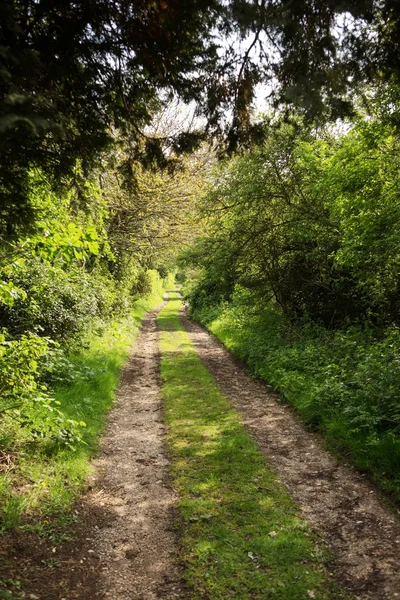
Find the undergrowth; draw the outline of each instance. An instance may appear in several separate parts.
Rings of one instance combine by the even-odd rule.
[[[63,536],[74,518],[72,509],[77,496],[84,486],[90,472],[90,458],[96,450],[99,436],[104,426],[106,415],[114,399],[121,371],[140,326],[143,315],[148,310],[160,304],[163,290],[159,284],[148,297],[136,301],[133,309],[128,317],[99,324],[88,332],[83,342],[73,348],[70,353],[57,356],[48,373],[49,379],[47,386],[52,396],[53,402],[66,421],[70,420],[81,424],[80,431],[83,443],[78,440],[69,445],[50,436],[32,438],[25,433],[23,421],[5,412],[0,424],[0,534],[19,526],[50,538]],[[44,427],[40,413],[35,413],[36,422],[28,428],[31,432],[33,425],[40,434]]]
[[[325,550],[312,535],[306,523],[299,518],[293,501],[280,484],[240,422],[240,418],[222,394],[210,374],[197,357],[187,335],[183,330],[177,316],[181,301],[174,297],[159,314],[158,321],[161,331],[161,368],[165,414],[168,425],[168,444],[172,459],[172,472],[180,500],[182,559],[186,568],[185,575],[191,599],[212,598],[216,600],[231,598],[242,600],[268,598],[272,600],[338,599],[342,597],[340,591],[331,585],[325,574],[324,565],[327,558]]]
[[[255,310],[249,294],[239,291],[231,302],[209,307],[205,306],[194,311],[193,317],[205,325],[237,356],[248,364],[254,374],[268,382],[293,406],[309,426],[323,433],[329,448],[343,456],[359,469],[368,474],[395,500],[400,501],[400,333],[396,327],[379,334],[366,326],[353,326],[345,330],[331,331],[311,323],[291,325],[271,303]]]

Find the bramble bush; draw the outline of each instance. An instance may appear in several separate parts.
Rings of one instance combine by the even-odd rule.
[[[19,429],[18,442],[33,440],[39,440],[57,442],[74,450],[75,445],[82,442],[81,431],[85,424],[66,417],[59,407],[59,403],[52,398],[47,388],[40,380],[40,362],[47,354],[52,341],[30,333],[22,336],[17,340],[10,340],[5,329],[0,336],[0,412],[2,433],[1,438],[10,440],[6,433],[8,427],[15,428],[16,424]]]

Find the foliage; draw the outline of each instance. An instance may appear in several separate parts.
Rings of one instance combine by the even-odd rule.
[[[0,396],[2,400],[2,411],[9,410],[15,406],[19,406],[27,400],[36,395],[38,388],[36,377],[38,370],[38,361],[48,351],[48,341],[33,334],[24,335],[18,341],[14,340],[8,340],[4,332],[0,337],[0,359],[1,363],[0,376]]]
[[[57,341],[65,342],[82,333],[96,316],[109,314],[113,304],[114,298],[111,283],[99,273],[92,272],[90,275],[75,265],[66,270],[50,263],[34,260],[25,262],[23,268],[14,272],[13,283],[25,291],[25,299],[15,300],[12,307],[0,307],[0,316],[2,324],[15,336],[30,331]]]
[[[400,235],[398,193],[400,183],[398,154],[399,146],[399,139],[392,127],[383,127],[379,121],[361,123],[357,130],[346,136],[333,156],[327,163],[324,173],[329,201],[332,207],[332,216],[339,224],[341,236],[338,248],[334,258],[335,269],[345,268],[350,271],[356,283],[358,295],[367,299],[369,309],[376,320],[382,315],[389,320],[397,321],[399,310],[398,298],[399,294],[399,259],[398,239]]]
[[[55,5],[32,2],[3,2],[0,7],[1,34],[0,125],[0,154],[3,167],[0,183],[1,206],[0,219],[0,235],[9,238],[33,220],[34,208],[30,201],[30,173],[33,167],[40,169],[53,186],[71,181],[84,197],[86,177],[112,142],[111,127],[117,127],[129,137],[136,160],[143,154],[163,162],[160,140],[148,138],[141,131],[149,124],[152,114],[160,104],[157,93],[166,88],[180,93],[190,99],[199,87],[200,73],[195,78],[187,76],[213,61],[211,38],[207,31],[213,21],[216,5],[199,12],[199,2],[188,3],[175,0],[167,4],[140,2],[134,6],[127,2],[96,2],[89,7],[85,2],[62,2]],[[197,135],[176,136],[174,145],[176,153],[197,144]]]
[[[146,274],[149,264],[164,260],[160,255],[173,234],[170,226],[156,224],[157,219],[152,213],[161,214],[162,197],[152,201],[147,211],[134,211],[136,197],[131,195],[132,206],[129,215],[125,212],[125,223],[129,222],[135,241],[131,241],[115,218],[114,197],[123,192],[120,188],[110,191],[111,185],[101,191],[94,181],[88,180],[85,185],[89,195],[83,210],[73,189],[62,194],[55,194],[39,173],[31,173],[31,202],[37,214],[37,227],[35,233],[21,237],[13,243],[2,241],[0,259],[0,321],[12,337],[18,337],[28,331],[64,343],[75,343],[94,320],[125,314],[130,311],[134,299],[151,291],[151,283],[144,289],[140,282],[150,276]],[[161,237],[165,238],[165,246],[154,249],[154,240]],[[119,243],[123,233],[125,242]],[[175,202],[172,194],[169,202]]]
[[[135,169],[135,186],[128,186],[121,177],[121,172],[126,166],[127,155],[120,150],[114,157],[111,166],[101,177],[103,193],[109,208],[106,224],[109,243],[116,261],[112,269],[113,275],[120,280],[137,275],[129,272],[129,266],[134,259],[143,266],[163,265],[167,272],[173,264],[178,250],[189,243],[200,229],[197,210],[197,198],[205,184],[205,180],[212,161],[207,147],[201,147],[196,153],[179,162],[171,172],[154,171],[150,172],[137,165]],[[161,120],[165,115],[159,115]]]
[[[176,94],[186,103],[196,101],[196,112],[204,117],[205,127],[212,136],[224,134],[226,148],[231,151],[263,136],[263,128],[251,120],[251,105],[258,84],[273,86],[276,106],[284,104],[298,107],[312,118],[336,118],[352,111],[351,90],[370,80],[398,80],[397,41],[399,29],[399,9],[392,0],[382,2],[343,0],[260,1],[178,0],[132,2],[108,0],[48,3],[7,0],[1,3],[0,152],[2,171],[0,182],[0,236],[11,240],[32,223],[36,212],[30,201],[30,175],[32,168],[38,168],[55,188],[72,183],[84,200],[86,177],[116,141],[109,133],[116,130],[125,139],[130,150],[125,173],[132,182],[132,166],[139,162],[149,167],[174,165],[176,156],[197,146],[204,135],[196,131],[181,131],[163,137],[150,135],[149,126],[155,113]]]
[[[7,411],[0,414],[0,448],[2,455],[10,457],[10,469],[0,472],[0,533],[22,525],[44,536],[54,536],[54,529],[59,529],[62,536],[70,519],[73,504],[86,482],[90,469],[89,460],[97,448],[98,437],[103,428],[106,414],[114,398],[121,371],[140,326],[141,319],[146,311],[160,304],[162,299],[163,283],[154,271],[150,276],[153,283],[150,295],[135,302],[129,315],[119,320],[111,320],[90,328],[80,346],[58,347],[35,335],[29,334],[0,347],[6,350],[0,358],[2,395],[8,400],[9,411],[3,403],[0,408]],[[13,376],[18,377],[18,388],[13,385]],[[51,391],[44,389],[43,377]],[[66,430],[77,434],[74,440]],[[79,442],[78,435],[85,443]],[[84,422],[86,427],[78,426]]]
[[[48,351],[48,341],[31,333],[23,336],[18,340],[8,340],[5,334],[0,335],[0,414],[6,421],[13,420],[20,426],[22,438],[33,439],[53,440],[72,449],[82,441],[81,429],[86,423],[67,418],[59,408],[59,404],[50,396],[46,387],[38,382],[39,366],[39,361]]]
[[[15,300],[20,298],[22,299],[26,299],[26,295],[24,291],[14,285],[14,283],[10,281],[0,281],[0,303],[9,307],[13,306]]]
[[[203,270],[197,285],[191,295],[193,306],[230,298],[236,283],[251,291],[261,308],[273,296],[289,318],[296,319],[306,316],[329,327],[342,325],[354,320],[367,320],[382,324],[399,322],[399,205],[396,199],[399,191],[398,137],[392,127],[382,125],[376,120],[361,120],[348,133],[337,138],[296,132],[292,127],[283,126],[273,134],[265,145],[247,155],[226,163],[215,174],[203,207],[210,220],[209,235],[183,257],[183,263],[200,266]]]

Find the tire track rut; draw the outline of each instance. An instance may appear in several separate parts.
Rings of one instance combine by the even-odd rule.
[[[182,596],[180,567],[178,563],[179,550],[173,525],[175,514],[176,496],[169,475],[169,464],[164,445],[165,428],[163,424],[160,397],[158,334],[155,319],[160,308],[145,315],[141,332],[135,342],[130,359],[124,370],[115,405],[110,413],[100,456],[95,462],[96,472],[94,487],[86,499],[86,509],[99,510],[108,514],[108,518],[102,520],[95,530],[90,551],[99,561],[97,572],[99,577],[97,597],[109,600],[171,600]]]

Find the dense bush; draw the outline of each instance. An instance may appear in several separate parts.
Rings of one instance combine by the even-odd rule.
[[[81,429],[85,424],[66,417],[59,408],[59,404],[50,395],[47,388],[40,380],[40,362],[49,352],[49,340],[31,333],[22,336],[17,340],[10,340],[5,332],[0,337],[0,417],[4,420],[0,427],[0,433],[4,433],[7,426],[21,439],[31,440],[36,439],[57,442],[73,448],[75,444],[81,442]],[[18,425],[18,433],[14,428]]]
[[[229,299],[236,283],[251,291],[261,308],[267,298],[273,297],[287,316],[292,319],[307,317],[328,327],[339,327],[358,320],[367,320],[381,326],[400,322],[399,292],[400,288],[400,206],[397,200],[400,188],[399,137],[391,127],[374,120],[361,121],[342,137],[319,137],[284,126],[272,133],[265,145],[242,157],[238,157],[224,164],[215,174],[203,207],[210,223],[209,235],[183,256],[184,263],[201,268],[197,284],[190,295],[193,305]]]
[[[111,282],[104,277],[89,274],[77,266],[70,266],[68,270],[42,261],[32,260],[25,263],[24,267],[13,274],[13,283],[25,291],[25,298],[17,299],[12,306],[0,305],[0,323],[7,328],[10,334],[17,336],[28,331],[59,341],[66,341],[84,331],[93,318],[100,315],[108,315],[114,300]]]

